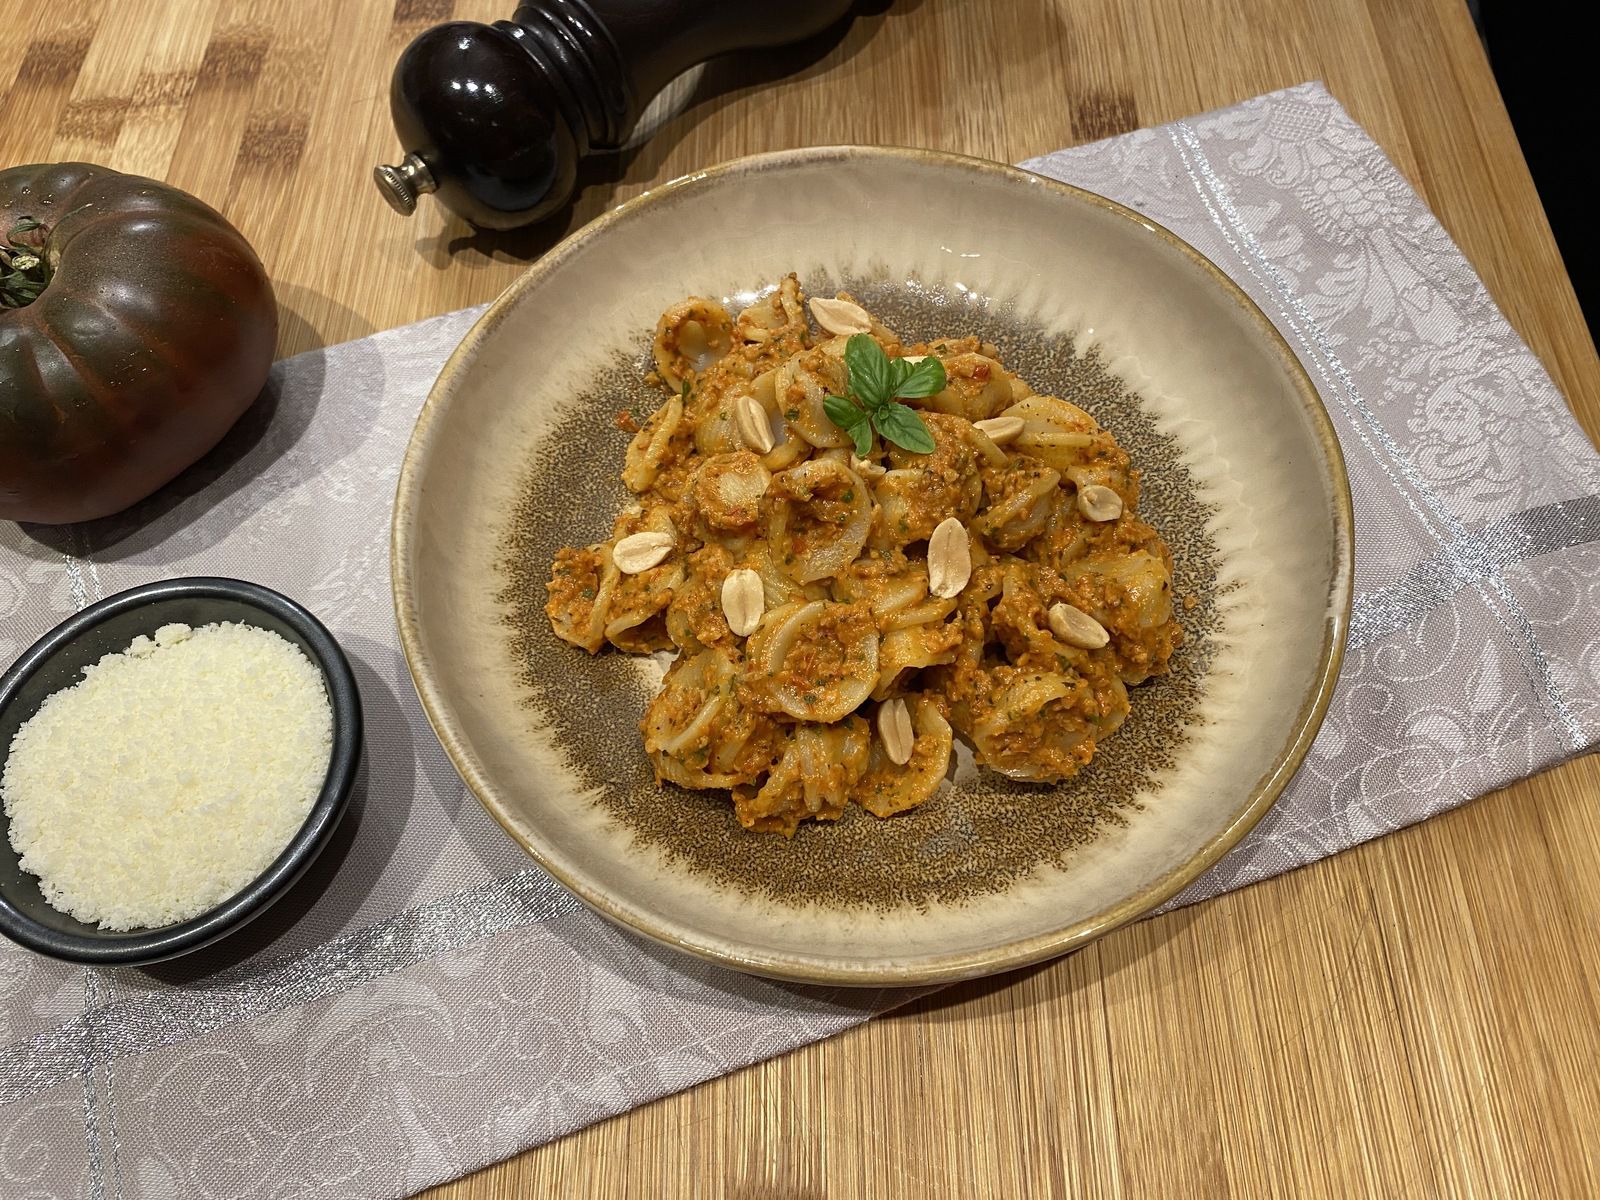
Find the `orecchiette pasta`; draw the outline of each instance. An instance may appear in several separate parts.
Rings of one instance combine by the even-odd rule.
[[[890,358],[936,355],[945,370],[945,387],[912,404],[935,442],[925,455],[876,441],[865,459],[824,411],[825,397],[847,393],[846,334],[811,330],[798,280],[792,275],[735,317],[716,301],[692,296],[663,313],[654,340],[655,375],[670,392],[624,451],[622,479],[637,497],[602,544],[557,551],[545,607],[557,636],[594,654],[607,644],[636,653],[679,651],[640,725],[658,779],[690,788],[728,789],[743,826],[792,835],[802,820],[837,820],[851,802],[884,819],[922,805],[946,779],[955,735],[971,744],[978,763],[1018,779],[1054,781],[1077,773],[1129,714],[1128,686],[1163,673],[1182,633],[1172,615],[1171,553],[1137,511],[1139,476],[1112,435],[1075,403],[1040,394],[1002,365],[995,348],[969,336],[907,345],[869,312],[870,334]],[[830,325],[863,323],[853,297],[823,313]],[[881,738],[884,727],[894,732],[893,758]],[[668,553],[638,557],[643,543]],[[953,572],[949,546],[962,554]]]

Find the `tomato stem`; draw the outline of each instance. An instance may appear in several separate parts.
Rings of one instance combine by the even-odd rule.
[[[24,307],[37,299],[49,283],[52,271],[43,245],[48,236],[41,221],[26,217],[17,221],[7,233],[5,245],[0,245],[0,307],[11,309]]]

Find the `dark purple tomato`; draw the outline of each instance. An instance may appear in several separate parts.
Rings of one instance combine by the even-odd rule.
[[[258,395],[268,373],[276,343],[277,309],[263,266],[243,236],[213,209],[185,192],[159,182],[84,163],[21,165],[0,174],[0,518],[47,523],[79,522],[116,512],[152,493],[212,448]]]

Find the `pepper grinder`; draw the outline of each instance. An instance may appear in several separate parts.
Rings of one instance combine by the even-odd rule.
[[[777,47],[818,34],[846,15],[852,0],[540,0],[519,6],[510,21],[445,23],[423,33],[402,53],[391,82],[392,117],[405,152],[399,164],[376,166],[373,175],[388,203],[403,216],[415,211],[418,195],[433,193],[442,204],[481,228],[504,230],[535,222],[561,209],[575,192],[578,162],[589,154],[620,149],[650,100],[678,75],[700,62],[735,51]]]

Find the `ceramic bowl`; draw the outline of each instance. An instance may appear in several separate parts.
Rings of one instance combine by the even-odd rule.
[[[287,892],[322,852],[347,806],[362,749],[362,710],[353,674],[335,639],[309,611],[280,593],[249,581],[193,576],[156,582],[114,594],[68,618],[27,650],[0,678],[0,769],[17,730],[50,695],[79,681],[83,668],[172,622],[196,626],[225,620],[274,631],[304,652],[322,675],[333,713],[332,750],[323,785],[299,831],[265,871],[235,895],[189,920],[160,928],[110,931],[80,921],[48,905],[34,876],[21,870],[9,836],[9,822],[0,811],[0,933],[33,950],[62,959],[98,965],[146,964],[172,958],[211,944],[247,924]]]
[[[1162,903],[1212,864],[1266,812],[1299,765],[1324,714],[1341,659],[1352,586],[1352,520],[1348,485],[1331,423],[1304,371],[1265,316],[1215,266],[1168,231],[1107,199],[1003,166],[929,152],[848,147],[803,150],[736,161],[663,186],[598,219],[542,258],[485,313],[446,365],[420,415],[399,477],[392,546],[394,599],[404,651],[427,715],[469,788],[536,861],[601,913],[660,942],[755,973],[832,984],[917,984],[977,976],[1057,955]],[[734,310],[791,270],[813,296],[845,285],[906,338],[979,333],[1037,389],[1080,401],[1116,434],[1145,474],[1141,510],[1173,546],[1185,639],[1168,676],[1132,690],[1134,716],[1078,778],[1055,787],[1009,783],[966,766],[918,811],[884,822],[852,807],[837,824],[808,823],[792,840],[741,830],[725,794],[657,787],[640,744],[637,722],[663,664],[610,652],[592,658],[551,636],[541,608],[554,548],[603,540],[626,496],[616,477],[627,436],[613,418],[663,398],[642,383],[657,315],[687,294],[717,297]]]

